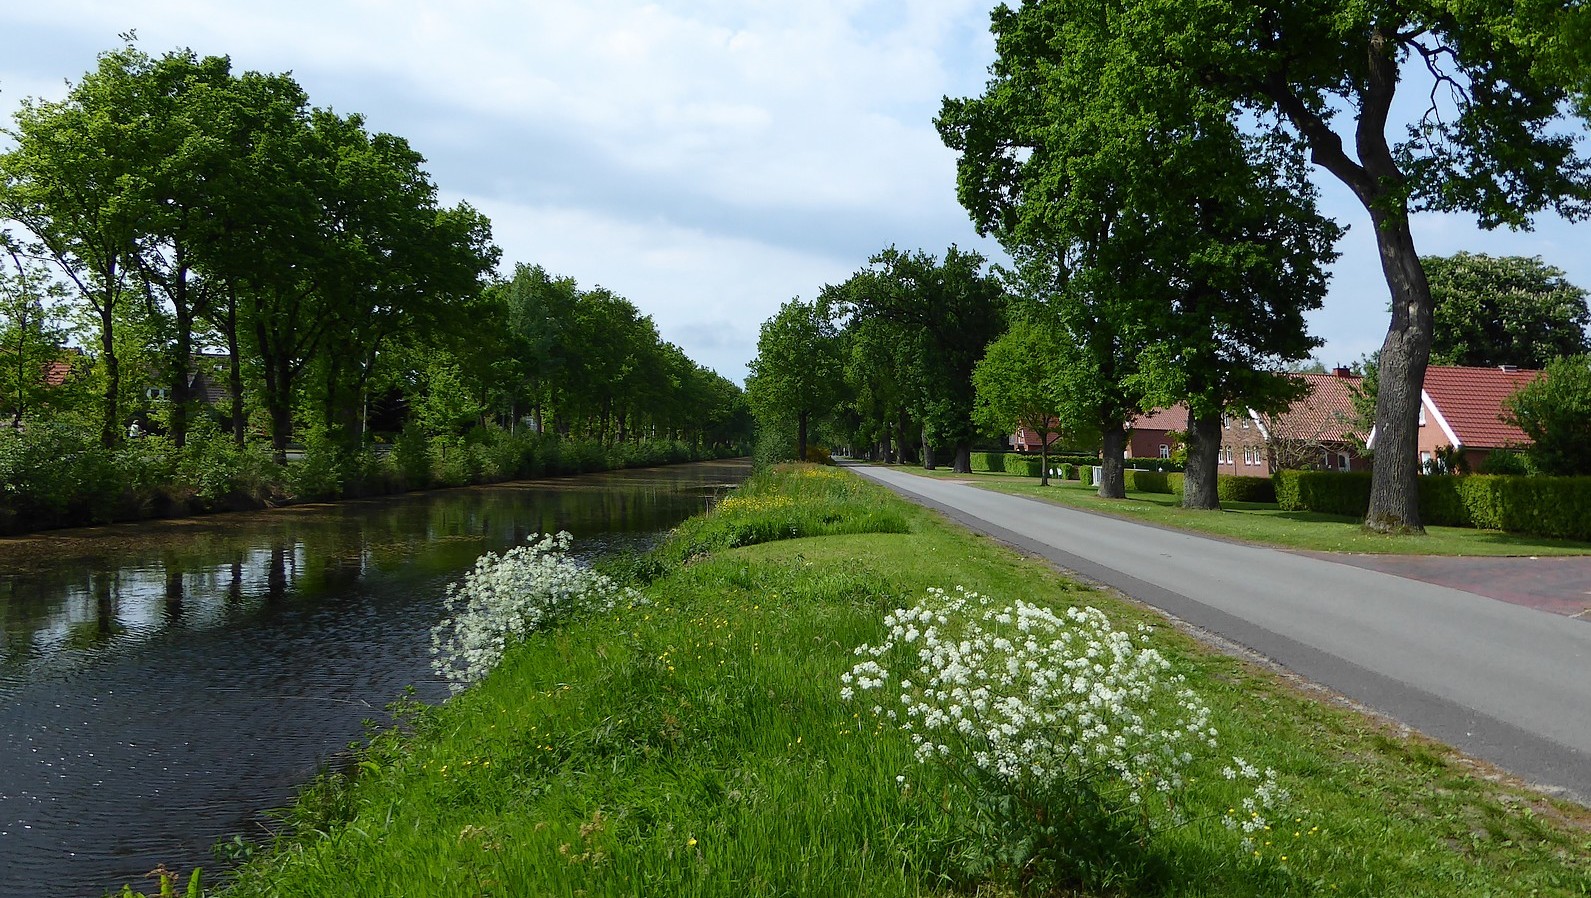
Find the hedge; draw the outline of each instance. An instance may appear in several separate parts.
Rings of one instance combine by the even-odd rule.
[[[1275,488],[1269,478],[1225,475],[1217,475],[1218,498],[1224,502],[1276,502]],[[1139,471],[1125,471],[1126,488],[1140,492],[1180,495],[1184,493],[1185,473],[1159,473],[1161,472]]]
[[[973,472],[986,473],[1010,473],[1033,477],[1038,477],[1041,473],[1041,461],[1039,456],[1016,453],[992,452],[971,452],[969,458],[970,467]]]
[[[1420,512],[1424,523],[1440,526],[1463,526],[1591,542],[1591,477],[1525,477],[1501,475],[1437,475],[1418,478]],[[1273,477],[1279,505],[1285,510],[1301,510],[1363,518],[1368,511],[1371,475],[1364,473],[1280,471]]]
[[[1041,456],[1037,453],[975,451],[970,453],[969,462],[972,471],[980,473],[1008,473],[1039,478],[1042,472]],[[1049,454],[1047,461],[1052,470],[1061,469],[1065,464],[1080,465],[1091,465],[1098,462],[1094,456],[1069,453]]]
[[[1185,463],[1177,462],[1164,458],[1146,458],[1124,457],[1124,464],[1126,468],[1169,473],[1179,473],[1185,471]]]

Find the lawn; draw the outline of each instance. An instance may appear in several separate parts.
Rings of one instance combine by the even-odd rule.
[[[1480,556],[1546,556],[1591,554],[1591,544],[1558,539],[1456,527],[1428,527],[1425,536],[1376,534],[1365,530],[1357,519],[1307,512],[1283,511],[1273,503],[1224,502],[1221,512],[1180,508],[1180,496],[1160,493],[1129,492],[1125,499],[1115,500],[1098,498],[1096,488],[1054,478],[1046,488],[1033,478],[1008,474],[955,474],[944,468],[931,471],[909,466],[897,469],[940,479],[964,481],[982,487],[1146,523],[1259,544],[1311,551],[1381,554]]]
[[[229,894],[315,896],[457,895],[711,896],[1126,895],[1189,896],[1583,896],[1591,893],[1591,811],[1541,795],[1382,719],[1369,717],[1197,642],[1143,607],[1067,578],[841,471],[803,467],[759,475],[714,514],[694,520],[653,556],[612,567],[638,578],[647,600],[528,635],[486,679],[440,707],[400,705],[397,728],[376,737],[346,772],[321,778],[285,815],[280,837],[243,869]],[[1221,746],[1191,760],[1173,813],[1156,816],[1114,803],[1102,779],[1073,790],[1002,801],[952,765],[918,763],[910,736],[862,701],[841,698],[842,676],[859,662],[855,647],[886,638],[885,616],[938,588],[958,587],[1055,611],[1091,605],[1153,649],[1209,709]],[[1054,848],[1073,857],[1049,891],[1039,888],[1031,851],[990,822],[1013,814],[1050,829],[1105,818],[1109,839]],[[1287,810],[1247,837],[1220,824],[1241,805],[1244,789],[1220,772],[1234,754],[1271,769],[1293,798]]]

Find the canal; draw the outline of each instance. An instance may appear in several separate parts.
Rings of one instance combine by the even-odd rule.
[[[484,552],[503,550],[541,532],[571,531],[581,557],[647,547],[671,526],[703,509],[750,472],[745,462],[728,461],[424,493],[399,497],[52,533],[0,541],[0,895],[99,896],[126,883],[150,892],[145,874],[161,863],[172,869],[218,868],[212,847],[237,835],[260,840],[270,820],[261,811],[288,803],[295,788],[364,733],[364,721],[386,721],[385,706],[411,685],[421,700],[441,701],[447,689],[430,669],[429,632],[440,617],[442,592]]]

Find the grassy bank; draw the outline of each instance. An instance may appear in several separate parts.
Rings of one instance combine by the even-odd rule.
[[[991,489],[1144,522],[1260,544],[1313,551],[1388,554],[1502,556],[1591,555],[1591,544],[1552,538],[1459,527],[1428,526],[1425,536],[1376,534],[1365,530],[1358,519],[1317,513],[1283,511],[1274,503],[1224,502],[1220,513],[1180,508],[1180,495],[1129,491],[1124,500],[1100,499],[1095,487],[1055,478],[1047,488],[1032,478],[1006,474],[956,474],[943,469],[928,472],[920,468],[900,468],[920,475],[966,481]]]
[[[841,700],[841,677],[859,661],[854,648],[886,638],[885,616],[937,587],[956,587],[1060,610],[1086,604],[1101,608],[1120,628],[1153,625],[1152,645],[1209,707],[1223,752],[1188,765],[1173,825],[1149,826],[1098,791],[1099,805],[1022,806],[1048,828],[1093,818],[1100,841],[1051,882],[1075,895],[1591,895],[1591,834],[1586,813],[1485,775],[1445,749],[1299,691],[1278,677],[1204,648],[1149,612],[956,529],[841,471],[799,468],[758,476],[711,516],[685,524],[672,542],[629,571],[645,580],[645,599],[529,636],[488,678],[439,708],[405,706],[400,730],[378,737],[348,774],[321,780],[288,812],[279,842],[240,871],[233,895],[1002,895],[1036,884],[1018,846],[1002,845],[989,822],[1012,809],[961,772],[915,761],[912,740],[860,700]],[[1293,796],[1289,812],[1248,836],[1220,825],[1244,792],[1219,771],[1234,753],[1276,774]]]

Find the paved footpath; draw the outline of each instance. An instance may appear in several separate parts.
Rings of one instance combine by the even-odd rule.
[[[1560,789],[1584,803],[1591,803],[1591,624],[1454,588],[1316,557],[1197,536],[880,467],[852,466],[852,470],[979,531],[1120,591],[1268,657],[1295,672],[1476,757],[1488,760],[1534,783]]]

